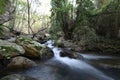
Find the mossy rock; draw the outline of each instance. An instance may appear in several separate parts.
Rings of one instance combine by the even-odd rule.
[[[32,39],[24,37],[17,37],[16,41],[15,42],[20,45],[27,44],[28,44],[32,43]]]
[[[17,38],[16,43],[20,44],[24,49],[25,50],[25,54],[24,55],[30,58],[40,58],[41,59],[46,58],[46,59],[50,58],[54,56],[53,52],[49,49],[48,48],[48,47],[38,42],[27,38],[24,38],[20,37],[22,38]]]
[[[14,43],[10,43],[10,42],[4,40],[0,40],[0,59],[7,58],[8,59],[12,57],[13,57],[24,54],[25,53],[24,49],[20,46]]]
[[[18,51],[16,50],[18,49],[16,49],[11,46],[0,46],[0,52],[1,58],[11,59],[9,58],[14,57],[20,55]]]
[[[25,52],[23,48],[15,43],[12,43],[8,41],[4,40],[0,40],[0,46],[2,46],[2,48],[6,48],[7,50],[11,49],[10,50],[15,50],[16,49],[19,53],[24,54],[24,52]],[[15,49],[13,49],[13,48],[14,48]]]
[[[33,47],[35,46],[29,45],[24,44],[23,47],[25,50],[25,56],[32,58],[40,58],[39,50],[36,49],[38,48]]]
[[[35,46],[36,48],[45,47],[43,45],[38,42],[33,40],[29,38],[23,37],[18,37],[15,42],[20,45],[28,44],[29,45]]]

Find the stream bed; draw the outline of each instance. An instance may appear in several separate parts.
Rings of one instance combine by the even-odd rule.
[[[54,47],[53,44],[55,42],[51,41],[48,41],[44,44],[46,45],[53,50],[54,54],[54,57],[51,59],[41,63],[38,66],[25,70],[10,72],[9,74],[17,73],[26,75],[34,77],[38,79],[39,80],[120,80],[120,59],[119,57],[111,56],[105,56],[89,54],[84,54],[80,53],[80,55],[82,55],[84,59],[79,60],[75,59],[73,59],[66,57],[60,57],[60,53],[62,49],[57,47]]]

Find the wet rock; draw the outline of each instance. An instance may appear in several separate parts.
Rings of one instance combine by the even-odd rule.
[[[38,50],[33,46],[24,44],[23,47],[25,50],[25,56],[32,58],[40,58],[39,50]]]
[[[53,51],[49,48],[47,47],[43,48],[40,50],[41,59],[45,60],[48,59],[52,58],[54,55]]]
[[[63,57],[67,57],[77,59],[83,59],[83,58],[79,53],[68,50],[64,50],[60,52],[60,56]]]
[[[37,80],[37,79],[32,77],[23,75],[17,74],[10,74],[12,75],[8,75],[4,77],[1,79],[0,80]]]
[[[27,37],[17,37],[15,42],[20,45],[26,44],[30,44],[31,43],[32,45],[32,39],[31,39]]]
[[[16,39],[16,43],[22,46],[23,46],[23,47],[25,50],[25,56],[32,58],[40,58],[40,54],[39,50],[40,50],[45,46],[35,41],[33,41],[33,40],[26,37],[19,37]]]
[[[16,69],[23,68],[27,68],[31,67],[36,66],[36,63],[33,61],[27,58],[19,56],[19,57],[12,58],[11,62],[7,65],[7,68],[10,69]]]
[[[13,57],[24,54],[25,53],[25,49],[24,51],[23,47],[20,46],[15,43],[11,43],[7,41],[3,40],[0,40],[0,59],[8,58],[6,59]]]
[[[32,39],[22,38],[18,38],[16,42],[21,45],[22,45],[25,50],[25,56],[32,58],[39,58],[43,59],[43,58],[47,59],[48,57],[48,59],[54,56],[52,51],[46,46],[42,44],[39,43],[39,42],[31,40]]]

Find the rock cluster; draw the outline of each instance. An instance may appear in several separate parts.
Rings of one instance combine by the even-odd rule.
[[[34,59],[45,60],[52,58],[54,55],[51,49],[50,49],[46,46],[38,42],[28,38],[24,37],[17,37],[15,41],[16,42],[11,42],[7,40],[0,40],[0,61],[3,63],[0,63],[1,66],[4,66],[4,68],[12,69],[16,69],[27,68],[32,67],[38,65],[32,60],[30,59]],[[7,64],[6,62],[7,60]]]

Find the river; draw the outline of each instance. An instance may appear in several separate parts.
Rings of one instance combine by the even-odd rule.
[[[111,63],[115,63],[116,61],[116,64],[120,65],[120,58],[115,56],[107,56],[101,55],[103,56],[96,54],[89,54],[78,53],[83,56],[84,59],[79,60],[75,59],[72,59],[68,57],[62,57],[61,58],[60,53],[62,50],[63,49],[53,46],[54,42],[50,40],[51,41],[48,41],[44,44],[46,45],[53,50],[54,54],[54,57],[51,59],[41,63],[37,66],[26,70],[19,71],[16,73],[23,74],[37,78],[39,80],[120,80],[120,66],[112,65],[114,66],[108,65],[106,64]]]

